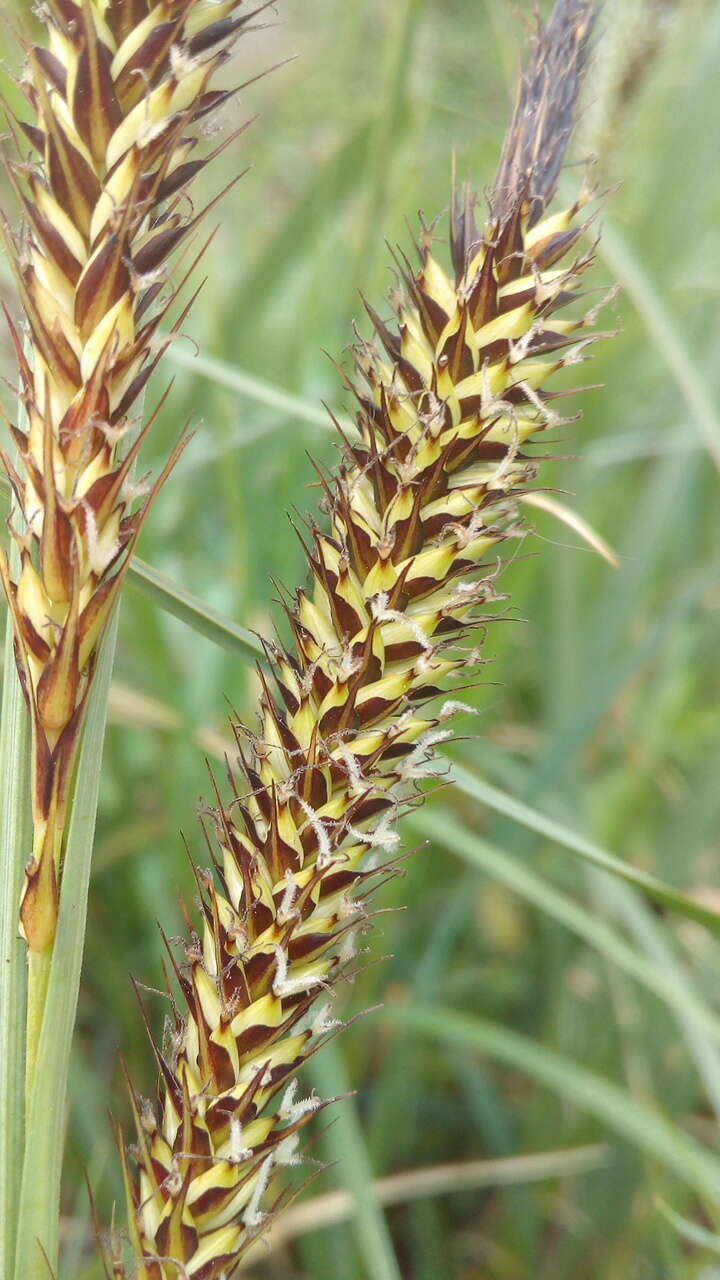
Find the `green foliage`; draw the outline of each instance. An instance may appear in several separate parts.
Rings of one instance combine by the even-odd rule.
[[[226,173],[208,178],[208,195],[252,158],[253,169],[226,198],[207,264],[208,282],[186,327],[203,351],[194,369],[189,342],[177,343],[176,381],[152,448],[160,460],[189,415],[200,427],[142,536],[142,558],[207,605],[209,636],[168,615],[155,597],[127,591],[123,605],[82,984],[65,1191],[66,1276],[98,1277],[88,1243],[83,1174],[90,1171],[105,1220],[121,1192],[105,1107],[125,1115],[118,1046],[148,1093],[155,1073],[127,974],[157,985],[162,952],[156,921],[171,935],[195,890],[179,830],[201,863],[207,859],[194,816],[195,798],[208,793],[203,756],[223,757],[228,705],[251,715],[257,685],[247,653],[216,642],[222,618],[268,633],[275,578],[293,587],[303,559],[285,512],[317,506],[308,451],[331,462],[331,446],[317,409],[324,398],[341,414],[352,409],[325,351],[340,354],[361,311],[357,289],[377,300],[390,282],[382,238],[407,244],[404,216],[421,206],[430,216],[447,205],[450,155],[480,183],[493,172],[522,31],[505,4],[448,0],[315,2],[285,2],[280,25],[260,32],[240,50],[248,75],[295,52],[299,59],[244,93],[227,126],[260,109],[260,121],[225,154]],[[343,1160],[312,1185],[310,1196],[352,1184],[360,1164],[380,1177],[396,1170],[608,1141],[610,1161],[566,1178],[456,1193],[387,1210],[394,1265],[379,1211],[363,1198],[358,1222],[307,1234],[256,1268],[264,1276],[360,1277],[453,1275],[501,1280],[647,1280],[709,1277],[713,1254],[702,1232],[679,1234],[673,1214],[715,1232],[719,1216],[683,1168],[704,1141],[716,1147],[720,1092],[716,1037],[718,940],[672,912],[651,915],[637,893],[558,849],[557,837],[486,807],[459,790],[437,796],[463,837],[423,846],[377,904],[406,911],[380,917],[371,952],[393,956],[364,970],[346,996],[348,1014],[385,1000],[386,1012],[361,1019],[340,1041],[328,1073],[357,1092],[338,1132],[319,1139],[317,1154]],[[622,565],[614,572],[544,514],[531,513],[538,530],[502,581],[523,621],[492,628],[487,686],[472,695],[482,714],[450,752],[466,769],[674,890],[716,908],[720,819],[717,638],[717,296],[720,279],[720,116],[715,85],[720,46],[718,0],[617,0],[606,5],[601,36],[615,50],[595,93],[603,124],[590,112],[602,183],[625,182],[608,205],[607,262],[595,274],[598,288],[618,276],[627,291],[614,306],[622,333],[599,350],[587,378],[605,389],[584,397],[584,422],[559,430],[553,452],[579,459],[554,463],[546,483],[574,491],[573,505],[618,551]],[[415,1034],[399,1010],[432,1009],[432,1038]],[[164,1006],[148,997],[159,1029]]]

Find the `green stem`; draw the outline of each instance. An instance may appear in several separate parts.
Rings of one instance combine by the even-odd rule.
[[[25,1100],[26,1116],[29,1116],[36,1072],[39,1043],[43,1017],[47,996],[52,956],[52,945],[41,952],[28,950],[27,975],[26,1057],[25,1068]]]
[[[46,1280],[57,1272],[60,1190],[69,1063],[76,1014],[87,913],[87,900],[97,808],[108,697],[117,637],[117,609],[103,641],[88,703],[74,786],[67,811],[67,834],[57,930],[50,959],[47,990],[39,1033],[28,1117],[18,1213],[14,1280]]]
[[[24,1133],[23,1095],[26,985],[25,948],[18,931],[18,911],[25,867],[32,843],[29,784],[30,774],[30,732],[29,719],[15,667],[13,648],[13,625],[9,612],[6,621],[0,737],[0,855],[2,871],[0,875],[0,1070],[0,1276],[10,1276],[15,1240]]]

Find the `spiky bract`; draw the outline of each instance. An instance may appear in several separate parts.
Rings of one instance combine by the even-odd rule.
[[[47,47],[29,46],[24,88],[34,119],[14,124],[19,159],[5,161],[26,216],[21,235],[4,228],[5,247],[16,274],[28,332],[25,344],[11,322],[27,428],[11,427],[18,461],[2,456],[21,514],[13,530],[21,567],[14,578],[3,555],[0,570],[15,620],[17,665],[32,712],[34,845],[22,903],[22,925],[30,947],[41,951],[52,939],[56,918],[65,803],[95,656],[135,540],[163,474],[152,491],[132,478],[137,452],[150,423],[138,435],[132,411],[167,342],[156,336],[173,298],[164,288],[167,261],[203,217],[189,211],[181,196],[209,157],[197,153],[198,125],[231,96],[210,88],[210,79],[251,14],[238,13],[242,0],[52,0],[42,9],[48,37]],[[29,160],[22,156],[23,137],[33,150]]]
[[[526,446],[557,420],[548,383],[554,371],[579,359],[594,317],[560,318],[592,256],[574,250],[581,228],[574,224],[581,204],[543,220],[539,216],[555,185],[530,165],[483,230],[477,229],[473,199],[455,200],[451,228],[451,276],[433,253],[431,230],[422,231],[419,271],[399,259],[401,282],[390,298],[395,321],[387,325],[369,309],[375,336],[356,345],[357,436],[344,442],[344,460],[336,475],[322,478],[329,529],[311,522],[307,555],[313,584],[286,607],[293,638],[290,648],[267,647],[275,690],[264,675],[260,730],[237,729],[238,763],[231,775],[236,799],[213,810],[217,875],[197,874],[204,914],[202,938],[192,936],[176,973],[187,1012],[178,1011],[164,1048],[155,1045],[162,1080],[157,1110],[134,1093],[137,1175],[124,1155],[132,1241],[143,1280],[210,1280],[228,1273],[271,1214],[274,1169],[296,1162],[299,1133],[321,1103],[296,1097],[297,1071],[330,1034],[330,994],[352,961],[354,937],[367,925],[366,900],[376,877],[392,866],[398,812],[418,799],[418,785],[460,702],[432,703],[453,678],[473,679],[486,620],[497,597],[497,548],[521,528],[517,501],[538,470]]]

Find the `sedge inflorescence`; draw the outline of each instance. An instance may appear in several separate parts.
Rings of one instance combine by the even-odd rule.
[[[211,87],[211,79],[253,14],[238,0],[50,0],[42,9],[48,44],[27,47],[27,73],[21,82],[33,119],[13,122],[17,155],[5,163],[25,214],[20,234],[1,226],[8,259],[15,270],[28,338],[8,320],[17,356],[24,425],[10,425],[17,458],[1,455],[18,503],[13,530],[17,551],[17,569],[0,557],[0,571],[15,623],[17,666],[31,710],[33,733],[33,844],[21,909],[22,930],[32,950],[41,951],[52,942],[57,916],[65,811],[82,721],[99,645],[140,528],[174,458],[152,488],[134,481],[135,459],[154,418],[139,429],[141,394],[169,339],[157,333],[178,293],[166,289],[169,259],[196,229],[203,215],[188,208],[183,195],[210,157],[198,148],[204,124],[231,94]]]
[[[595,316],[573,314],[578,284],[593,255],[578,248],[582,202],[548,214],[574,111],[591,23],[591,8],[580,0],[562,0],[547,30],[540,26],[483,227],[470,194],[453,199],[449,266],[435,254],[433,229],[422,226],[416,269],[401,255],[387,323],[368,307],[374,334],[354,347],[357,434],[342,437],[343,461],[334,475],[320,473],[326,522],[309,521],[305,542],[311,584],[285,603],[292,642],[268,645],[258,730],[236,726],[237,762],[229,769],[235,798],[210,810],[214,873],[197,872],[203,919],[174,966],[183,1008],[174,998],[170,1032],[155,1050],[160,1069],[159,1102],[153,1106],[132,1089],[137,1135],[133,1151],[123,1150],[134,1264],[143,1280],[207,1280],[228,1275],[278,1204],[275,1171],[298,1162],[300,1133],[323,1103],[298,1096],[297,1071],[336,1030],[331,994],[352,967],[358,935],[368,926],[368,896],[398,856],[397,817],[416,801],[438,745],[450,736],[453,717],[464,709],[452,681],[471,682],[481,660],[482,633],[496,603],[499,547],[520,530],[519,499],[539,470],[529,445],[559,420],[549,380],[557,370],[582,358]],[[114,1274],[126,1274],[119,1244],[107,1257]]]

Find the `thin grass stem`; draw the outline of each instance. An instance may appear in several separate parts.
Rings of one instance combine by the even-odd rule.
[[[0,776],[3,780],[0,796],[0,853],[2,857],[2,874],[0,878],[0,1066],[0,1274],[10,1276],[17,1221],[17,1204],[21,1175],[24,1134],[24,1077],[26,978],[25,947],[19,935],[17,911],[31,837],[29,778],[30,746],[30,723],[14,664],[12,618],[6,617],[0,735]]]

